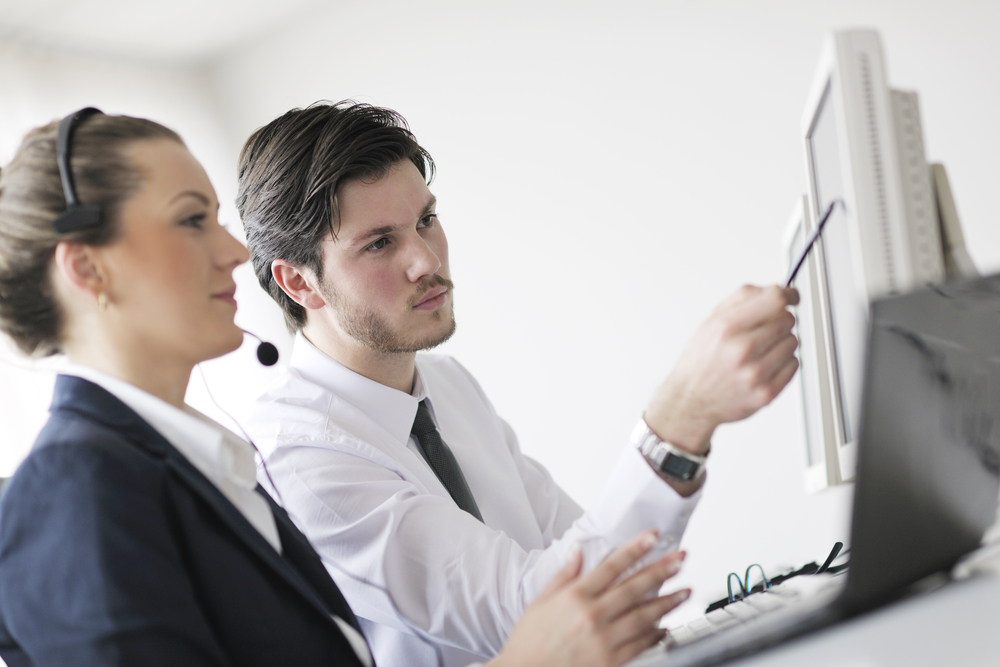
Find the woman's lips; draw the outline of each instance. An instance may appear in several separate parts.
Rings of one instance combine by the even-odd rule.
[[[224,291],[212,295],[212,298],[221,300],[234,306],[236,306],[237,302],[235,298],[236,286],[234,286]]]

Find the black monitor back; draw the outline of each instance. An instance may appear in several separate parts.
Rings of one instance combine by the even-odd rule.
[[[924,577],[951,567],[961,556],[976,548],[996,516],[1000,481],[1000,275],[879,300],[871,306],[852,527],[851,563],[841,603],[854,613],[882,604]]]

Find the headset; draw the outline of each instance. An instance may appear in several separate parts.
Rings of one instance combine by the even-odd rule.
[[[104,113],[93,107],[86,107],[68,115],[60,121],[57,134],[57,162],[67,206],[67,210],[58,216],[53,222],[53,227],[57,233],[64,234],[96,227],[102,223],[103,216],[100,205],[81,204],[77,195],[70,165],[73,134],[79,123],[90,116]],[[263,341],[260,337],[245,330],[240,330],[258,340],[257,358],[263,366],[272,366],[278,361],[279,355],[277,348],[270,342]]]
[[[72,136],[77,124],[84,119],[92,115],[102,113],[99,109],[87,107],[65,117],[59,122],[57,137],[57,162],[67,206],[67,210],[53,221],[54,230],[59,233],[68,233],[98,226],[102,219],[100,205],[84,205],[79,202],[76,192],[70,164]]]

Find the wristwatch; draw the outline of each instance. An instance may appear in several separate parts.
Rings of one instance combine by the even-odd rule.
[[[680,482],[691,482],[695,480],[703,473],[708,455],[701,456],[684,451],[667,442],[662,441],[650,429],[642,418],[632,432],[631,441],[636,446],[655,470],[666,478]]]

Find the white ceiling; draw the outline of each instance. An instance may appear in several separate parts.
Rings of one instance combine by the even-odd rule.
[[[154,0],[0,0],[0,41],[24,43],[39,47],[181,64],[189,64],[209,59],[235,45],[263,34],[295,18],[304,17],[324,4],[321,0]]]

